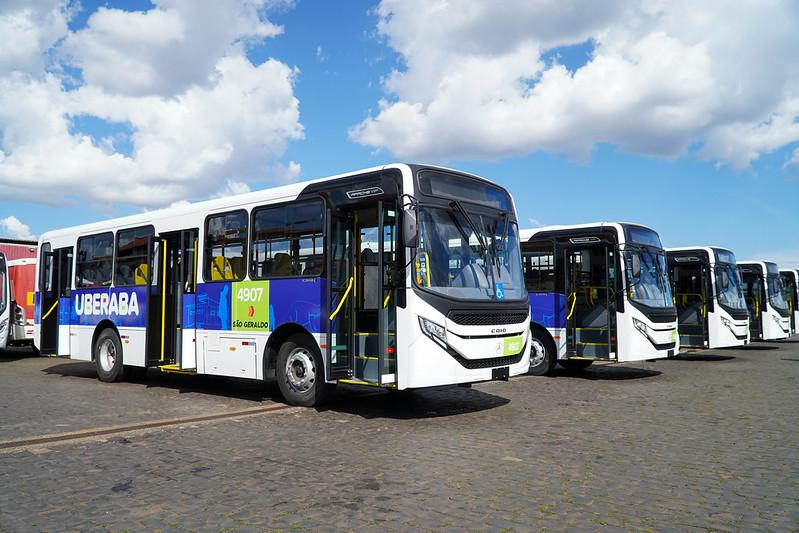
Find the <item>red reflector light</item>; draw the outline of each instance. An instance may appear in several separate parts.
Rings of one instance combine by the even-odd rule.
[[[388,347],[387,349],[386,347],[386,354],[390,355],[394,355],[396,353],[396,349],[392,347]]]

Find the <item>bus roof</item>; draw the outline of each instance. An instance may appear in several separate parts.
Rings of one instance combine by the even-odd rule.
[[[607,228],[617,230],[626,227],[633,226],[647,229],[657,233],[654,229],[644,225],[636,223],[613,221],[600,221],[602,222],[587,223],[568,225],[554,225],[525,229],[520,230],[520,238],[523,242],[528,240],[538,233],[559,231],[557,232],[566,232],[570,230],[591,229],[595,228],[599,230]]]

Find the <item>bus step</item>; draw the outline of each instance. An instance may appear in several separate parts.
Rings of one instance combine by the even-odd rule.
[[[192,375],[198,374],[197,373],[196,369],[181,369],[179,365],[175,364],[171,364],[167,365],[162,365],[158,367],[162,372],[171,373]]]

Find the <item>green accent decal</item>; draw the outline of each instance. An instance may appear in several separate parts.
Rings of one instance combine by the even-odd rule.
[[[270,331],[269,316],[269,280],[264,281],[245,281],[232,283],[232,331]]]
[[[523,336],[515,336],[513,337],[508,337],[504,338],[504,344],[503,355],[506,356],[515,355],[522,351],[523,347]]]

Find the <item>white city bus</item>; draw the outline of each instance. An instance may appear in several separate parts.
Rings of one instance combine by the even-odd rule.
[[[776,340],[790,337],[790,314],[786,300],[783,282],[780,276],[778,267],[775,263],[766,261],[746,261],[738,263],[742,278],[744,293],[750,317],[750,336],[752,340]]]
[[[117,381],[127,372],[154,366],[166,371],[277,380],[284,397],[292,404],[312,405],[321,401],[331,385],[340,382],[405,389],[502,379],[525,372],[529,365],[528,326],[529,310],[522,272],[515,207],[507,190],[481,178],[438,167],[392,164],[352,173],[51,232],[41,235],[36,302],[36,343],[41,352],[95,362],[100,380]]]
[[[678,312],[678,325],[681,348],[701,349],[740,346],[749,343],[749,315],[735,256],[730,250],[717,247],[698,247],[667,248],[667,258],[675,302]]]
[[[791,334],[795,334],[798,332],[797,327],[799,327],[799,309],[797,305],[799,302],[799,271],[792,269],[781,269],[780,273],[786,292],[786,303],[787,301],[791,322]]]
[[[552,226],[522,231],[522,254],[531,312],[531,373],[538,375],[549,373],[557,363],[568,369],[586,368],[595,361],[635,361],[669,357],[678,354],[677,316],[672,297],[664,251],[658,234],[651,229],[636,224],[603,222],[569,226]]]

